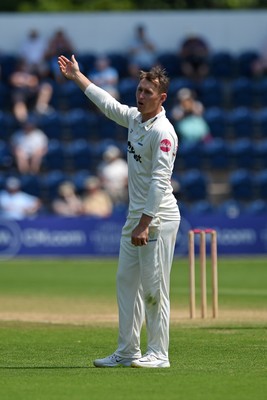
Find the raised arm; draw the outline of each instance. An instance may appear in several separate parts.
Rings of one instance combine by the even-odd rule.
[[[66,57],[62,55],[58,57],[58,64],[62,74],[68,79],[73,80],[82,91],[84,92],[85,90],[91,82],[84,74],[80,71],[78,62],[76,60],[74,55],[73,54],[70,61],[67,57]]]

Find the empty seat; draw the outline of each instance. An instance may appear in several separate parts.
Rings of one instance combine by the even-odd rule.
[[[267,138],[262,140],[261,140],[253,144],[253,163],[256,168],[260,168],[262,169],[267,168]]]
[[[255,90],[254,86],[253,81],[246,77],[239,77],[231,82],[230,89],[232,106],[237,107],[243,106],[248,107],[252,107],[254,103],[254,98]]]
[[[110,61],[110,65],[117,70],[120,79],[126,77],[128,74],[128,60],[127,56],[121,53],[115,52],[110,52],[106,54],[108,55],[107,56]]]
[[[41,198],[42,196],[41,184],[39,176],[37,175],[36,175],[25,174],[20,176],[21,186],[21,190],[36,197]]]
[[[48,170],[65,169],[66,165],[65,148],[64,144],[60,141],[55,139],[53,139],[49,141],[48,146],[48,151],[43,160],[43,167]]]
[[[179,57],[174,53],[172,52],[164,52],[160,54],[159,54],[157,58],[157,63],[161,65],[162,67],[166,69],[166,71],[171,78],[179,76],[181,74],[180,61]]]
[[[206,199],[207,195],[207,187],[208,181],[206,175],[200,171],[195,169],[188,171],[183,174],[180,181],[181,185],[181,196],[185,198],[185,200],[191,202]]]
[[[204,117],[206,121],[209,126],[212,137],[225,138],[227,135],[227,115],[228,115],[222,108],[218,107],[209,107],[205,112]]]
[[[267,109],[266,107],[261,109],[255,114],[255,122],[257,125],[259,131],[259,135],[262,137],[267,139]]]
[[[201,169],[202,167],[203,160],[202,153],[202,144],[198,142],[184,142],[179,145],[177,156],[175,163],[175,168],[192,169]]]
[[[62,117],[60,112],[56,111],[46,115],[39,116],[37,122],[39,127],[42,129],[49,139],[59,139],[61,140],[64,136],[64,128],[62,122]]]
[[[254,136],[255,124],[255,118],[253,112],[249,108],[245,107],[240,107],[233,109],[228,115],[228,122],[231,127],[233,136],[236,138],[246,137],[251,138]]]
[[[254,166],[254,148],[251,140],[247,138],[242,138],[234,141],[229,145],[228,146],[228,152],[230,160],[228,161],[231,163],[231,167],[234,168],[253,168]]]
[[[78,139],[69,143],[66,147],[66,155],[69,159],[73,169],[75,170],[79,170],[86,169],[90,170],[93,166],[91,154],[92,154],[90,146],[86,140],[84,139]]]
[[[208,77],[201,82],[198,87],[198,92],[199,100],[203,103],[205,107],[214,107],[212,106],[221,107],[223,104],[223,91],[221,83],[219,80],[213,77]]]
[[[230,174],[229,181],[231,189],[231,195],[235,200],[242,201],[250,201],[253,199],[254,195],[254,183],[252,175],[248,170],[244,169],[239,169],[234,171]]]
[[[256,199],[248,204],[245,208],[245,212],[249,215],[262,215],[262,214],[266,215],[267,211],[267,201],[265,201],[261,199]]]
[[[243,50],[236,58],[237,70],[237,74],[242,76],[251,77],[252,75],[252,63],[259,57],[259,53],[253,49],[246,49],[248,50]]]
[[[221,169],[228,169],[230,166],[228,155],[228,148],[226,143],[224,139],[219,138],[215,138],[210,141],[206,143],[204,143],[202,152],[204,160],[206,167],[218,170]]]
[[[48,202],[52,201],[58,194],[58,189],[60,185],[60,184],[69,179],[67,174],[60,170],[52,170],[54,171],[50,171],[43,175],[40,179],[41,189],[44,194],[45,197]]]
[[[254,183],[256,188],[256,196],[262,199],[267,200],[267,169],[265,169],[257,173],[254,179]]]
[[[218,213],[228,217],[229,218],[236,218],[240,216],[240,214],[242,214],[244,210],[244,207],[241,203],[241,202],[235,199],[230,198],[230,199],[227,200],[223,202],[217,206],[217,211]]]
[[[229,52],[227,51],[217,51],[211,56],[210,63],[210,68],[211,74],[217,78],[229,79],[233,78],[233,77],[235,73],[235,59],[233,55]]]
[[[195,202],[191,205],[190,210],[190,212],[194,215],[209,215],[213,213],[214,213],[215,209],[214,207],[209,201],[205,200],[201,200],[196,202]]]
[[[5,141],[1,140],[0,141],[0,168],[7,169],[11,167],[13,163],[13,157],[11,153],[10,149],[8,145]]]

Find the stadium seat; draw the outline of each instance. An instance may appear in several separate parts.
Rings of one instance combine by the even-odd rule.
[[[228,132],[227,129],[227,115],[228,115],[222,108],[218,107],[209,107],[205,112],[204,117],[206,121],[209,126],[211,135],[212,137],[225,138],[226,138]]]
[[[246,214],[251,215],[266,215],[267,211],[267,201],[265,201],[261,199],[256,199],[248,204],[245,208],[245,210]]]
[[[120,101],[121,103],[126,104],[130,106],[135,106],[136,104],[136,93],[137,83],[136,81],[129,78],[123,78],[119,83],[118,88],[120,96]]]
[[[194,143],[188,142],[183,142],[179,145],[178,154],[175,163],[175,169],[181,169],[179,168],[186,169],[201,169],[202,167],[203,161],[202,148],[202,144],[198,142],[197,143],[193,142]]]
[[[113,52],[108,52],[107,55],[110,61],[110,65],[117,70],[117,71],[119,75],[119,79],[121,79],[127,76],[128,74],[128,60],[127,56],[121,53]]]
[[[254,183],[256,188],[256,193],[257,197],[263,199],[263,200],[267,200],[267,169],[265,169],[257,173],[254,179]]]
[[[253,144],[251,140],[247,138],[242,138],[234,141],[230,144],[228,146],[228,150],[229,160],[232,168],[245,168],[250,169],[254,167],[254,149]]]
[[[253,163],[255,167],[256,168],[263,169],[267,168],[267,138],[256,142],[256,143],[253,144]]]
[[[252,174],[248,170],[244,169],[239,169],[232,172],[229,177],[229,181],[231,190],[231,197],[236,200],[241,201],[249,201],[253,200],[255,192],[254,189],[255,189],[254,182]]]
[[[256,123],[259,131],[259,136],[267,139],[267,107],[263,107],[265,108],[261,108],[255,115],[256,115],[255,120]]]
[[[215,138],[205,143],[204,143],[202,152],[203,156],[204,162],[205,167],[210,168],[217,170],[224,169],[228,169],[230,166],[228,155],[228,147],[225,140],[221,138]]]
[[[205,79],[198,85],[198,91],[197,89],[199,99],[204,105],[206,108],[215,106],[220,108],[223,104],[223,89],[220,80],[216,78],[212,77],[209,77]]]
[[[60,105],[60,109],[61,108],[65,110],[71,110],[75,108],[87,108],[90,106],[90,102],[88,99],[80,89],[73,81],[66,81],[65,83],[61,85],[58,89],[58,101]]]
[[[253,62],[259,57],[259,53],[253,49],[246,49],[248,50],[243,50],[236,58],[237,70],[237,74],[242,76],[251,77],[252,75],[252,69],[251,67]]]
[[[37,197],[40,198],[42,198],[42,194],[41,185],[40,179],[38,175],[25,174],[20,176],[21,186],[21,190],[27,193]]]
[[[67,132],[71,140],[75,140],[81,138],[89,139],[91,136],[95,136],[97,125],[97,117],[95,113],[86,110],[81,108],[76,108],[71,110],[64,116],[63,121],[64,128]]]
[[[246,77],[241,76],[232,81],[230,85],[231,99],[231,103],[233,107],[252,107],[254,104],[254,86],[253,81]]]
[[[45,133],[49,139],[55,139],[62,140],[64,137],[64,129],[62,121],[62,116],[60,112],[56,111],[46,115],[39,116],[37,121],[38,125]]]
[[[85,52],[83,53],[79,53],[76,58],[79,63],[80,67],[82,71],[85,75],[88,75],[89,71],[93,68],[97,57],[95,53]]]
[[[240,214],[242,214],[244,210],[244,207],[242,203],[241,202],[231,198],[227,200],[218,205],[216,210],[218,213],[228,217],[229,218],[236,218],[240,216]]]
[[[181,187],[181,194],[185,199],[185,201],[193,202],[206,199],[207,193],[207,186],[208,182],[207,178],[205,174],[199,170],[194,169],[185,172],[182,176],[180,181]]]
[[[86,169],[90,170],[93,166],[92,159],[92,152],[90,147],[88,143],[85,139],[76,139],[66,145],[66,155],[70,161],[71,164],[73,169],[77,171],[78,170]]]
[[[215,209],[212,204],[208,201],[206,200],[201,200],[196,202],[195,202],[191,205],[190,210],[190,211],[192,214],[193,215],[200,215],[198,216],[205,215],[209,215],[213,213],[214,213]]]
[[[210,64],[210,70],[212,75],[217,78],[222,79],[227,79],[229,80],[233,78],[235,73],[235,59],[233,55],[229,52],[227,51],[218,51],[211,55]]]
[[[9,147],[7,143],[5,141],[1,140],[0,141],[0,168],[3,169],[9,169],[12,165],[14,160]]]
[[[229,112],[228,117],[228,124],[230,125],[232,132],[233,136],[237,139],[242,137],[253,138],[254,134],[255,126],[255,117],[253,111],[246,107],[238,107]]]
[[[66,168],[65,145],[60,141],[56,139],[51,139],[48,144],[48,151],[43,160],[43,167],[47,170],[54,170],[58,169],[63,170]]]
[[[83,190],[84,190],[84,186],[86,179],[90,177],[91,175],[87,169],[83,170],[80,170],[74,173],[72,177],[72,181],[77,191],[77,193],[82,194]]]
[[[41,177],[40,180],[41,189],[47,202],[51,202],[58,194],[58,189],[60,184],[66,180],[70,180],[67,174],[60,170],[54,170],[48,172]]]
[[[165,68],[167,73],[170,78],[174,78],[179,76],[181,75],[180,60],[178,56],[175,53],[171,52],[162,52],[162,53],[158,55],[156,62],[164,68]]]

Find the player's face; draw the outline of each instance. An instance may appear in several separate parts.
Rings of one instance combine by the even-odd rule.
[[[144,122],[158,114],[161,110],[161,107],[167,96],[166,93],[159,93],[158,86],[157,84],[149,81],[143,78],[139,83],[136,93],[137,108],[142,115],[142,121]]]

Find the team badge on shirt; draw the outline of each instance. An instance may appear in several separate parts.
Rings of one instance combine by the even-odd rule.
[[[171,142],[167,139],[163,139],[160,143],[160,148],[163,152],[167,152],[171,151]]]

